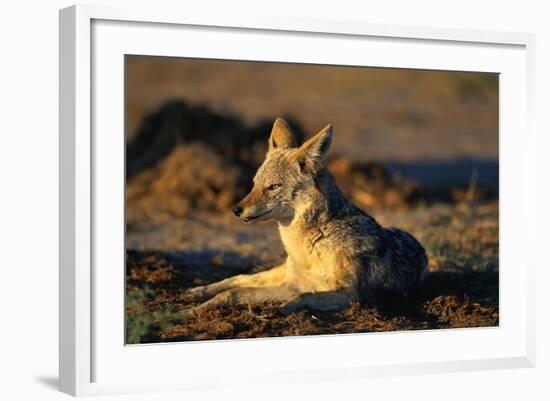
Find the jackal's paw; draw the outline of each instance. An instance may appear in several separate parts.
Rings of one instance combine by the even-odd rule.
[[[182,296],[182,300],[187,303],[193,303],[202,301],[208,298],[208,290],[207,286],[199,286],[194,288],[193,288],[186,291]]]

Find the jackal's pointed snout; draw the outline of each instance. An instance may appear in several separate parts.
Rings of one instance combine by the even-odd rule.
[[[243,208],[238,205],[236,205],[232,210],[236,217],[240,217],[243,211]]]

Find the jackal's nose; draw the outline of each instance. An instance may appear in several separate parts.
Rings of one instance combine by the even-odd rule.
[[[233,209],[233,213],[238,217],[242,214],[243,210],[243,208],[239,206],[235,206]]]

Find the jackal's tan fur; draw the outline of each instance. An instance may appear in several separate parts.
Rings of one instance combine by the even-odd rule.
[[[358,301],[364,296],[380,291],[404,295],[418,287],[428,264],[424,249],[410,234],[397,229],[381,227],[375,220],[343,197],[325,167],[327,155],[332,141],[332,127],[328,125],[298,148],[293,134],[284,120],[277,118],[272,129],[266,158],[255,176],[253,189],[234,209],[235,214],[245,222],[274,219],[278,222],[281,238],[288,256],[284,264],[256,274],[236,276],[210,285],[194,288],[184,295],[191,301],[207,301],[189,311],[194,313],[212,305],[277,303],[286,313],[305,307],[318,310],[335,310],[344,308],[351,302]]]

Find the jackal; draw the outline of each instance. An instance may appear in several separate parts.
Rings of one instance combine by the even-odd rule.
[[[412,235],[395,228],[383,228],[373,218],[346,199],[339,190],[325,167],[332,140],[332,125],[328,125],[301,146],[297,146],[294,135],[286,122],[280,118],[275,121],[268,143],[266,159],[255,174],[253,189],[233,209],[234,214],[246,223],[270,219],[276,219],[287,256],[284,264],[259,273],[235,276],[216,283],[191,289],[183,296],[191,302],[207,301],[188,311],[196,312],[211,305],[276,303],[284,312],[290,313],[301,308],[327,311],[345,308],[350,302],[357,302],[378,292],[405,295],[418,288],[426,271],[427,257],[424,249]]]

